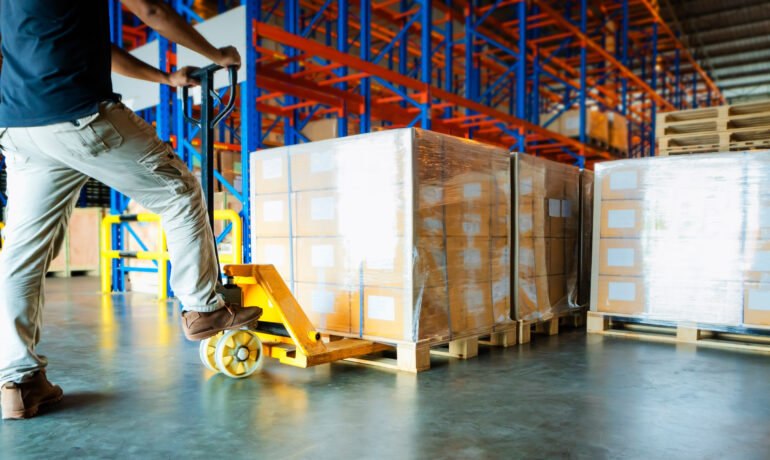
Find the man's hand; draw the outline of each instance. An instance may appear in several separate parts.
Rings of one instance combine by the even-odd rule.
[[[234,46],[226,46],[228,47],[219,48],[218,51],[221,56],[222,57],[214,61],[217,64],[224,68],[227,68],[231,66],[235,66],[238,70],[241,65],[241,59],[240,55],[237,50]]]
[[[169,74],[168,75],[166,84],[173,87],[198,86],[200,82],[190,77],[190,73],[198,69],[197,67],[185,66]]]

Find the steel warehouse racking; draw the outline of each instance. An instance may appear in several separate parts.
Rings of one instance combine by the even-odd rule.
[[[215,175],[222,186],[242,203],[244,258],[249,262],[248,152],[275,145],[308,142],[302,131],[311,122],[322,119],[336,119],[336,135],[341,136],[390,127],[418,126],[583,166],[616,157],[618,153],[592,141],[586,130],[589,111],[613,112],[629,120],[626,141],[629,156],[655,155],[655,112],[723,103],[721,92],[661,17],[653,0],[582,0],[563,2],[540,0],[389,0],[349,2],[341,0],[220,0],[216,3],[191,0],[170,0],[171,5],[191,22],[201,23],[220,13],[233,13],[232,34],[241,36],[244,65],[239,82],[237,110],[218,132],[218,147],[241,152],[242,189],[238,190],[220,174]],[[169,87],[161,85],[157,105],[138,112],[156,126],[160,138],[173,143],[179,155],[192,166],[198,157],[196,131],[183,120],[180,97]],[[179,55],[175,46],[146,28],[116,0],[110,0],[112,40],[129,49],[157,40],[157,64],[166,71],[175,68]],[[580,113],[575,137],[568,137],[549,128],[561,114],[573,108]],[[136,269],[113,260],[113,290],[124,290],[124,272]],[[139,239],[127,223],[115,226],[113,240],[120,250],[128,236]],[[128,199],[112,191],[112,214],[125,213]],[[692,71],[687,75],[680,71],[685,62]]]

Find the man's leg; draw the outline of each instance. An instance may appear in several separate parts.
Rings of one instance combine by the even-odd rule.
[[[206,207],[200,185],[190,171],[169,146],[157,137],[153,128],[120,103],[109,102],[100,104],[99,113],[73,123],[63,123],[29,130],[44,153],[91,177],[95,178],[135,200],[150,211],[161,215],[163,228],[166,232],[172,267],[171,285],[185,310],[206,314],[220,310],[225,304],[216,291],[218,268],[212,231],[208,223]],[[190,333],[189,324],[184,328],[189,339],[205,338],[218,329],[231,328],[251,322],[258,317],[258,308],[244,312],[233,308],[213,318],[204,316],[195,333]],[[192,315],[188,323],[199,317]]]
[[[0,385],[11,381],[20,383],[31,378],[35,372],[44,368],[47,363],[46,359],[36,353],[35,347],[39,341],[42,323],[43,295],[44,278],[50,263],[62,245],[68,221],[79,191],[87,179],[84,175],[46,157],[38,152],[24,129],[14,128],[5,132],[0,139],[8,162],[8,207],[4,246],[0,254]]]

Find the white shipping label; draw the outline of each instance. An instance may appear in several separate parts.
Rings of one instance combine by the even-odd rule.
[[[368,308],[367,317],[371,319],[389,321],[395,321],[395,298],[388,296],[380,296],[370,295],[367,296]]]
[[[426,204],[433,205],[440,204],[443,199],[443,191],[440,187],[430,186],[425,186],[420,189],[420,194],[422,199]]]
[[[334,267],[335,264],[334,245],[313,245],[311,248],[311,265],[315,268],[329,268]]]
[[[481,251],[476,249],[468,249],[463,251],[463,263],[465,269],[477,269],[481,268]]]
[[[632,170],[630,171],[617,171],[610,174],[609,181],[609,190],[632,190],[637,188],[637,172]]]
[[[535,257],[534,250],[529,248],[519,247],[519,264],[529,267],[534,267],[535,263]]]
[[[635,251],[631,248],[608,248],[607,253],[607,265],[614,267],[634,267]]]
[[[378,256],[373,256],[366,259],[366,264],[367,268],[373,270],[394,271],[395,267],[395,257],[391,256],[390,257],[381,255],[376,255]]]
[[[494,282],[492,286],[492,299],[494,303],[507,299],[510,295],[510,278],[506,278],[501,280]]]
[[[262,179],[276,179],[282,177],[283,169],[283,158],[276,158],[266,159],[262,160]]]
[[[752,265],[752,269],[756,271],[761,271],[763,272],[770,271],[770,251],[757,251],[755,254],[754,260]]]
[[[560,217],[561,213],[561,201],[556,199],[549,199],[549,216],[552,217]]]
[[[531,178],[527,178],[525,179],[521,179],[519,183],[519,194],[522,195],[527,195],[532,193],[532,180]]]
[[[424,218],[422,221],[422,225],[423,229],[428,230],[441,230],[443,227],[442,221],[438,219],[432,218]]]
[[[621,282],[609,282],[608,291],[608,300],[627,301],[633,301],[636,299],[635,290],[636,286],[635,283]]]
[[[281,266],[285,265],[286,261],[285,250],[286,248],[282,245],[278,245],[270,244],[264,247],[264,261],[258,261],[258,263],[271,264],[277,266]]]
[[[482,193],[482,187],[480,183],[468,183],[463,185],[463,198],[477,198],[481,197]]]
[[[566,130],[578,130],[580,126],[580,117],[578,116],[575,116],[571,117],[566,117],[564,120]],[[586,124],[588,124],[589,118],[590,117],[586,116]]]
[[[462,224],[462,230],[463,234],[470,236],[476,235],[481,232],[481,224],[478,222],[472,222],[464,221]]]
[[[532,214],[529,213],[525,214],[519,214],[519,234],[526,233],[532,231],[533,227],[533,218]]]
[[[310,156],[310,167],[311,173],[318,173],[331,171],[333,168],[333,155],[329,152],[313,152]]]
[[[330,291],[322,290],[312,290],[311,305],[311,310],[318,313],[334,313],[334,293]]]
[[[764,272],[760,274],[760,278],[759,282],[762,283],[770,283],[770,273]]]
[[[568,218],[571,216],[571,202],[568,200],[562,200],[561,203],[561,217]]]
[[[608,228],[635,228],[635,210],[631,209],[632,210],[608,210]]]
[[[478,314],[485,313],[486,309],[486,305],[484,301],[484,293],[477,289],[469,289],[465,291],[466,312],[473,314]]]
[[[262,217],[263,221],[268,222],[279,222],[283,221],[283,201],[277,200],[272,200],[263,202],[262,211],[263,215]]]
[[[749,290],[748,309],[753,310],[757,310],[770,311],[770,291],[766,290],[761,290],[755,289],[753,290]]]
[[[321,197],[311,199],[311,220],[332,220],[335,216],[335,203],[333,197]]]

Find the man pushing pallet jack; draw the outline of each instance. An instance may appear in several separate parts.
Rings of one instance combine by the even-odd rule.
[[[197,84],[196,76],[204,86],[204,136],[227,114],[206,118],[213,108],[210,92],[214,66],[191,75],[192,68],[182,68],[170,74],[150,66],[110,42],[108,2],[84,2],[69,0],[3,0],[1,15],[3,65],[0,74],[0,145],[8,165],[8,210],[3,249],[0,253],[0,380],[3,418],[27,418],[36,415],[39,409],[62,400],[62,389],[48,381],[45,370],[49,361],[35,350],[42,334],[43,285],[48,266],[61,248],[72,209],[83,185],[91,177],[126,195],[162,218],[172,268],[171,284],[183,307],[182,326],[187,338],[203,341],[204,363],[228,375],[240,378],[256,371],[266,355],[290,364],[308,366],[366,353],[383,347],[366,341],[346,340],[324,344],[272,266],[225,266],[228,286],[221,286],[214,236],[201,187],[182,160],[155,133],[155,129],[122,104],[111,88],[111,71],[135,78],[180,87]],[[121,4],[159,34],[207,58],[221,67],[240,67],[240,56],[234,47],[215,48],[163,0],[122,0]],[[203,142],[208,204],[211,205],[211,135]],[[241,330],[261,317],[259,326]]]

